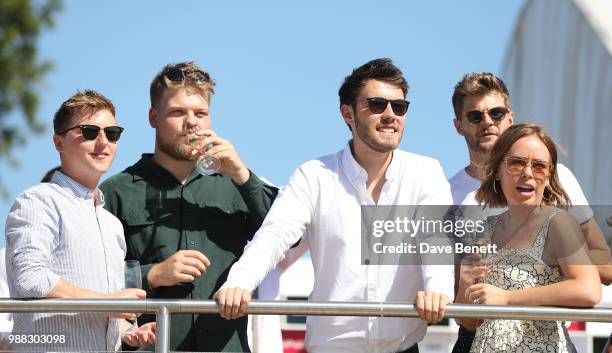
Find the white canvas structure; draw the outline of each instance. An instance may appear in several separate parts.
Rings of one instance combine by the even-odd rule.
[[[502,72],[502,76],[510,91],[512,108],[516,113],[515,122],[535,122],[544,126],[568,154],[560,158],[576,175],[591,204],[612,205],[612,0],[533,0],[526,2],[518,19],[513,36],[510,40]]]

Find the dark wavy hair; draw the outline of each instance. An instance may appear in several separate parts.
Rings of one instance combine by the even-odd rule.
[[[381,58],[372,60],[361,66],[353,70],[351,74],[345,78],[338,92],[340,101],[340,106],[345,105],[350,105],[355,108],[357,98],[362,89],[367,81],[372,79],[385,82],[399,87],[402,91],[405,97],[409,89],[409,86],[400,69],[394,65],[392,60],[388,58]]]

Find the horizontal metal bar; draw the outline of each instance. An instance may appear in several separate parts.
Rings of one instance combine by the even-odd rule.
[[[125,299],[52,299],[30,300],[18,300],[0,299],[0,312],[130,312],[155,313],[159,309],[155,306],[151,306],[151,300]]]
[[[68,299],[18,300],[0,299],[0,312],[131,312],[156,313],[165,308],[171,313],[218,313],[219,307],[214,300],[169,300],[149,299],[145,300],[129,299]],[[384,303],[331,302],[280,301],[252,301],[246,313],[253,314],[276,315],[344,316],[405,317],[419,317],[414,304]],[[445,317],[460,318],[519,319],[557,321],[569,320],[573,321],[612,322],[612,308],[575,309],[570,308],[535,306],[498,306],[455,304],[448,304]]]

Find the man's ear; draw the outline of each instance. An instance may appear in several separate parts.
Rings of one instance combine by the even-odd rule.
[[[460,134],[462,137],[464,134],[463,129],[462,122],[460,118],[455,118],[453,121],[455,128],[458,134]]]
[[[156,108],[152,107],[150,107],[148,115],[149,115],[149,123],[152,128],[157,128],[157,118],[158,116]]]
[[[345,104],[341,105],[340,110],[342,116],[345,123],[354,128],[354,113],[353,109],[350,105]]]
[[[63,141],[62,143],[62,139],[59,135],[55,134],[53,136],[53,142],[55,147],[58,152],[62,152],[64,148]]]

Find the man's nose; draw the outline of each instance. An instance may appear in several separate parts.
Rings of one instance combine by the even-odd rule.
[[[197,125],[197,118],[194,112],[190,111],[186,114],[185,122],[190,126],[194,126]]]
[[[484,122],[485,122],[487,126],[493,125],[494,123],[494,121],[489,114],[488,110],[486,110],[482,112],[482,119],[481,123]]]
[[[386,121],[393,120],[398,118],[401,116],[396,115],[392,108],[391,103],[392,102],[388,102],[386,107],[384,111],[383,111],[380,118]]]
[[[96,137],[95,141],[97,145],[101,145],[101,146],[105,145],[109,143],[109,141],[104,130],[105,129],[100,129],[97,136]]]

